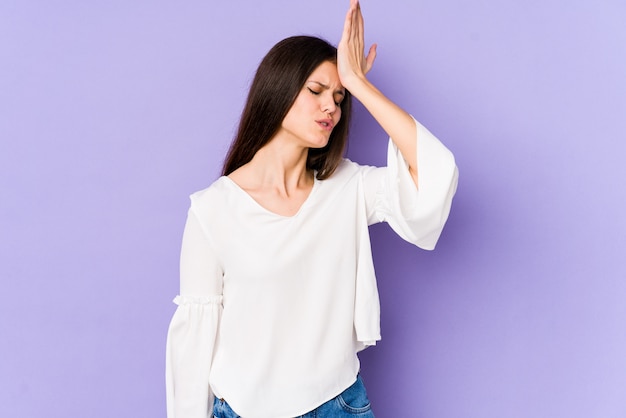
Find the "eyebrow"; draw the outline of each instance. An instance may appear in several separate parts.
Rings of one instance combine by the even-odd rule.
[[[309,82],[311,82],[317,84],[325,89],[329,89],[329,86],[318,81],[313,80],[309,80]],[[341,90],[337,90],[334,92],[342,95],[345,96],[345,89],[339,89]]]

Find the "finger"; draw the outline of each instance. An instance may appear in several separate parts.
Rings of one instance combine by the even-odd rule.
[[[342,36],[342,40],[346,39],[350,35],[351,27],[352,12],[352,8],[350,8],[346,14]]]
[[[370,48],[368,54],[366,58],[366,68],[365,73],[369,72],[373,66],[375,60],[377,55],[377,44],[373,44]]]
[[[363,31],[362,33],[361,28],[359,25],[359,13],[358,8],[354,13],[354,20],[352,23],[353,27],[354,25],[353,38],[354,43],[357,48],[361,48],[356,52],[362,53],[363,51],[362,47],[363,45]]]
[[[357,22],[360,32],[361,32],[360,35],[363,35],[364,31],[364,21],[362,12],[361,7],[359,2],[357,2],[357,18],[358,18]]]
[[[360,49],[360,53],[363,55],[365,42],[364,41],[364,22],[360,4],[357,0],[357,8],[356,15],[354,23],[356,27],[356,36],[358,40],[358,45]]]
[[[353,41],[357,39],[358,39],[359,28],[358,27],[358,2],[356,2],[355,5],[352,10],[351,21],[351,25],[352,29],[351,33],[352,39]]]

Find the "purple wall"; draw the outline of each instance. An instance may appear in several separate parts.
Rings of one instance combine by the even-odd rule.
[[[400,241],[384,224],[371,228],[382,302],[383,342],[362,354],[363,372],[378,417],[479,418],[626,417],[626,231],[625,210],[626,94],[626,4],[621,0],[587,1],[364,2],[368,42],[379,42],[379,58],[370,79],[441,138],[455,152],[462,177],[451,217],[435,253],[422,251]],[[6,417],[164,417],[164,343],[178,285],[178,252],[190,193],[208,185],[218,174],[220,161],[233,133],[252,73],[263,54],[278,40],[293,34],[319,34],[337,43],[347,1],[310,2],[270,0],[266,2],[3,0],[0,4],[0,268],[3,292],[0,307],[0,404]],[[349,156],[363,163],[383,163],[386,137],[359,106]]]

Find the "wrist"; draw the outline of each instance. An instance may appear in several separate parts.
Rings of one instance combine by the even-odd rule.
[[[354,74],[353,76],[345,80],[342,84],[352,95],[358,99],[369,90],[375,90],[374,86],[367,79],[365,75],[360,75]]]

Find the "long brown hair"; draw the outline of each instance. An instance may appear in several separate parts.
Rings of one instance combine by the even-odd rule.
[[[254,77],[240,121],[237,134],[230,147],[224,163],[222,174],[226,176],[251,160],[257,151],[273,138],[280,128],[283,120],[292,106],[310,74],[322,63],[328,61],[336,63],[336,48],[323,39],[309,36],[294,36],[280,41],[269,51],[260,64]],[[318,171],[316,177],[320,180],[327,178],[334,172],[342,159],[348,134],[351,114],[351,94],[347,91],[341,103],[342,116],[332,132],[327,145],[322,148],[309,148],[306,168]]]

